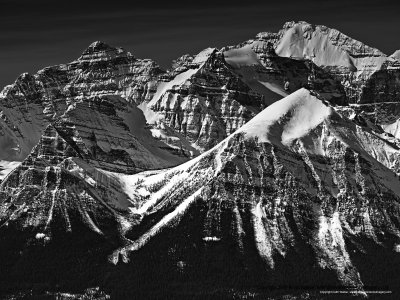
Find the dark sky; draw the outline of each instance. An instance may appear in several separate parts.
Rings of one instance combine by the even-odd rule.
[[[319,1],[281,0],[269,1],[247,0],[215,1],[205,0],[168,1],[142,0],[137,1],[103,0],[92,1],[78,0],[0,0],[0,89],[5,85],[13,82],[18,75],[24,72],[34,72],[46,66],[73,61],[92,41],[101,40],[115,46],[121,46],[138,57],[155,59],[162,67],[167,67],[174,58],[186,53],[194,54],[209,46],[219,47],[235,44],[253,37],[260,31],[278,31],[285,22],[291,20],[302,20],[335,28],[350,36],[390,54],[400,47],[400,13],[399,0],[353,0]]]

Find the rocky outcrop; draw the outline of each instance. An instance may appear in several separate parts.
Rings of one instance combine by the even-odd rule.
[[[137,59],[130,53],[120,48],[113,47],[101,42],[92,43],[78,59],[68,64],[48,67],[34,75],[24,74],[12,85],[5,88],[2,93],[2,101],[14,110],[24,105],[27,112],[21,112],[22,116],[11,116],[11,111],[3,110],[1,122],[3,144],[7,149],[1,159],[5,161],[21,161],[37,142],[46,125],[55,117],[63,114],[69,100],[74,97],[117,94],[130,102],[135,102],[145,113],[147,121],[153,128],[153,135],[168,145],[191,153],[195,155],[213,146],[246,122],[263,108],[304,86],[313,90],[332,103],[343,105],[354,102],[361,103],[397,101],[398,68],[396,60],[337,31],[323,26],[313,26],[304,22],[287,22],[279,33],[260,33],[256,37],[235,47],[228,47],[221,50],[208,48],[196,56],[185,55],[174,61],[172,68],[165,73],[150,59]],[[33,136],[25,127],[30,127],[35,127]],[[226,91],[228,82],[230,91]]]
[[[0,160],[13,161],[21,161],[29,154],[32,148],[38,141],[42,132],[46,125],[46,121],[43,112],[44,108],[40,99],[40,87],[35,80],[33,76],[25,73],[16,80],[14,84],[5,88],[0,95],[0,145],[1,149],[0,156]]]
[[[376,270],[369,267],[376,259],[375,253],[381,253],[379,270],[384,273],[396,270],[392,261],[399,261],[396,245],[400,242],[399,219],[399,177],[378,161],[385,156],[399,151],[368,130],[339,115],[331,108],[305,90],[301,90],[272,105],[220,144],[191,162],[155,175],[133,175],[131,182],[137,181],[136,191],[147,198],[134,212],[142,221],[125,235],[132,241],[114,252],[110,259],[115,263],[122,261],[137,268],[146,253],[158,253],[164,267],[175,270],[170,275],[185,281],[202,280],[208,276],[227,288],[237,286],[236,277],[244,285],[278,286],[283,284],[296,287],[328,286],[332,289],[343,287],[363,294],[363,286],[395,287],[395,280],[376,281]],[[378,146],[371,147],[371,143],[383,143]]]
[[[340,81],[346,92],[347,100],[350,103],[374,102],[373,98],[380,95],[380,91],[368,88],[368,86],[374,85],[377,76],[382,81],[391,81],[391,88],[398,89],[398,83],[394,83],[391,78],[397,77],[393,73],[398,73],[398,68],[393,68],[395,58],[387,56],[380,51],[351,38],[335,29],[331,29],[322,25],[313,25],[306,22],[292,22],[286,22],[282,29],[277,33],[270,33],[264,32],[257,35],[255,39],[250,40],[240,44],[236,48],[246,46],[250,46],[262,62],[267,57],[272,45],[276,52],[281,57],[292,58],[304,61],[311,61],[318,67],[335,79]],[[386,101],[398,101],[397,94],[394,99],[387,95]],[[377,71],[381,75],[375,75]],[[364,89],[368,90],[367,94]]]
[[[400,196],[399,65],[398,61],[335,30],[302,22],[288,22],[279,33],[261,33],[240,45],[221,49],[208,48],[197,55],[185,55],[174,61],[171,70],[163,71],[151,60],[139,59],[122,49],[95,41],[76,61],[46,68],[33,75],[24,74],[0,93],[0,276],[0,293],[37,287],[56,292],[60,290],[80,292],[98,286],[108,294],[121,299],[171,295],[198,296],[210,289],[226,297],[238,289],[250,291],[285,285],[296,286],[307,291],[315,285],[356,291],[361,296],[369,286],[397,289],[400,240]]]
[[[252,56],[249,52],[254,53],[255,57],[265,68],[260,68],[253,59],[242,64],[237,70],[252,80],[265,85],[281,94],[292,92],[304,86],[314,91],[332,103],[344,106],[351,104],[364,104],[357,109],[357,115],[363,115],[362,108],[366,109],[366,114],[370,114],[371,107],[380,102],[379,107],[392,107],[394,102],[399,102],[400,98],[399,91],[399,63],[394,55],[388,57],[380,51],[351,38],[336,30],[320,25],[315,26],[305,22],[287,22],[278,33],[260,33],[253,39],[232,47],[226,52],[226,56],[233,56],[233,65],[238,52],[244,53],[248,56]],[[373,123],[381,128],[387,134],[397,136],[397,124],[400,116],[385,109],[393,120],[388,123],[387,116],[381,114],[380,118],[375,118]],[[286,92],[283,87],[287,87]]]
[[[190,155],[181,149],[172,148],[160,141],[154,140],[150,131],[146,126],[146,121],[141,110],[134,105],[119,96],[96,96],[82,99],[75,98],[75,102],[70,102],[66,112],[52,123],[70,144],[75,144],[84,158],[90,159],[101,165],[104,170],[128,173],[173,166],[189,159]]]
[[[353,290],[362,295],[364,286],[374,285],[376,289],[396,288],[396,279],[388,280],[387,273],[396,272],[397,267],[385,259],[399,261],[396,245],[400,242],[399,220],[400,204],[399,177],[378,161],[394,152],[398,158],[399,150],[384,142],[372,132],[339,115],[331,108],[305,90],[301,90],[269,107],[217,146],[190,162],[167,171],[148,176],[137,174],[127,181],[137,182],[136,189],[147,199],[132,212],[142,220],[125,235],[131,241],[116,251],[110,258],[113,263],[125,262],[132,266],[131,274],[147,274],[137,270],[150,252],[161,258],[148,267],[162,266],[170,271],[168,280],[188,282],[206,282],[208,278],[227,289],[236,287],[239,279],[241,286],[266,286],[287,285],[306,289],[316,285]],[[377,269],[385,279],[380,281],[375,278]],[[377,259],[380,265],[375,269],[369,268]],[[383,143],[378,146],[372,143]]]
[[[71,103],[63,115],[46,127],[38,143],[24,161],[5,178],[0,187],[1,193],[0,226],[8,226],[9,221],[17,220],[15,226],[27,230],[31,228],[50,238],[54,222],[58,231],[63,223],[65,231],[71,231],[70,216],[76,216],[79,228],[86,224],[87,229],[102,234],[101,218],[108,218],[114,219],[113,231],[118,232],[123,213],[128,214],[128,207],[132,204],[123,191],[124,187],[112,179],[112,172],[132,174],[151,169],[173,166],[187,160],[185,153],[180,153],[162,143],[153,140],[149,131],[145,127],[145,121],[141,111],[118,96],[96,96]],[[96,174],[94,180],[87,177],[87,172]],[[111,226],[106,219],[103,226]]]
[[[265,105],[266,99],[260,94],[254,91],[234,73],[226,63],[222,53],[215,49],[208,48],[193,58],[184,57],[176,62],[176,68],[181,72],[170,81],[164,84],[160,84],[154,97],[146,106],[145,114],[149,123],[155,125],[155,129],[163,130],[164,135],[166,127],[185,138],[193,148],[203,151],[213,147],[257,114]],[[172,75],[179,71],[171,71]]]
[[[296,58],[278,56],[271,41],[267,41],[261,45],[246,45],[237,49],[231,49],[224,52],[225,59],[247,84],[257,91],[264,95],[268,102],[268,105],[301,88],[306,87],[315,91],[332,103],[343,105],[347,104],[347,98],[344,87],[341,85],[340,81],[316,65],[310,60],[300,60]]]
[[[149,59],[137,59],[131,53],[119,48],[112,47],[101,42],[95,42],[86,49],[78,60],[68,64],[68,71],[75,75],[66,87],[72,95],[85,93],[94,94],[107,94],[114,93],[120,95],[129,101],[139,103],[150,98],[154,91],[154,87],[157,76],[164,73],[155,62]]]
[[[6,266],[12,276],[22,276],[15,264],[14,249],[25,249],[18,260],[36,262],[39,250],[51,255],[51,260],[65,258],[67,249],[57,247],[60,236],[79,245],[76,256],[68,258],[69,268],[62,264],[60,268],[71,281],[64,286],[82,283],[100,285],[115,298],[131,295],[165,295],[179,289],[181,293],[196,293],[205,286],[210,288],[214,285],[226,292],[239,287],[245,290],[286,284],[307,290],[316,285],[351,290],[362,295],[366,286],[395,288],[398,279],[388,280],[387,273],[396,272],[399,259],[396,249],[400,243],[400,200],[399,177],[389,169],[390,159],[399,157],[399,150],[365,126],[360,125],[339,114],[328,104],[305,89],[300,90],[273,104],[219,144],[191,161],[171,169],[126,175],[107,171],[93,156],[84,139],[71,139],[55,125],[47,128],[40,142],[20,167],[11,173],[1,185],[1,211],[0,236],[15,240],[11,247],[0,246],[1,256],[10,258]],[[88,260],[86,266],[98,274],[87,271],[81,274],[77,268],[79,258]],[[29,263],[41,277],[57,273],[56,269],[43,275],[44,267]],[[98,251],[98,255],[89,259],[86,251]],[[385,279],[376,281],[376,271]],[[370,264],[380,263],[372,270]],[[116,265],[106,263],[105,258]]]
[[[352,120],[360,126],[367,128],[377,136],[376,142],[371,143],[375,147],[378,143],[382,147],[386,143],[391,145],[391,148],[395,149],[396,151],[389,151],[390,155],[386,158],[383,156],[378,160],[399,175],[400,173],[400,159],[397,153],[397,148],[400,149],[400,133],[399,129],[400,109],[400,104],[395,102],[383,102],[385,103],[365,104],[360,105],[356,104],[346,107],[335,107],[336,111]]]
[[[15,83],[4,88],[0,95],[0,143],[1,149],[0,160],[11,161],[21,161],[28,155],[33,147],[38,141],[45,127],[65,112],[70,102],[74,102],[81,97],[92,97],[96,95],[119,95],[124,97],[125,101],[139,103],[150,98],[154,90],[155,78],[164,72],[152,61],[136,59],[133,55],[120,48],[115,48],[100,42],[95,42],[88,47],[79,59],[68,64],[49,67],[44,69],[33,75],[25,73],[18,78]]]
[[[400,102],[400,84],[399,86],[400,78],[400,61],[390,61],[385,63],[384,63],[381,69],[373,73],[368,79],[363,87],[359,103],[370,103],[393,102]]]

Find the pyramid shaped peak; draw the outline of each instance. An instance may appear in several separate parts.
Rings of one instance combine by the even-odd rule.
[[[237,131],[242,132],[249,137],[257,137],[262,142],[271,142],[275,144],[289,144],[292,140],[300,138],[312,130],[334,113],[333,109],[326,104],[307,89],[302,88],[269,106]]]
[[[118,48],[111,46],[108,44],[102,41],[96,41],[92,43],[91,43],[86,50],[87,51],[100,51],[115,50]]]
[[[96,41],[92,43],[83,51],[83,52],[79,60],[93,59],[98,58],[110,57],[123,56],[132,56],[131,54],[120,47],[115,47],[108,44],[102,41]]]

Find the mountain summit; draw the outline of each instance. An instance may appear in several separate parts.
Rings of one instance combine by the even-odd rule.
[[[81,60],[89,60],[98,59],[111,58],[127,56],[133,56],[128,52],[126,52],[123,48],[119,48],[113,47],[101,41],[96,41],[91,44],[88,47],[82,54],[82,56],[78,59]]]

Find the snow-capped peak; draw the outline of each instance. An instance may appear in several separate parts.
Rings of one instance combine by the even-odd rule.
[[[368,46],[356,40],[351,38],[337,30],[320,25],[312,25],[306,22],[287,22],[279,33],[281,37],[279,41],[276,45],[276,51],[278,55],[285,57],[292,57],[297,58],[310,59],[319,66],[342,66],[352,71],[370,69],[376,70],[380,68],[383,62],[387,60],[387,56],[377,49]]]
[[[283,99],[274,103],[268,107],[241,128],[238,132],[243,132],[246,136],[258,138],[260,142],[269,142],[286,144],[295,139],[301,138],[324,121],[329,116],[334,113],[333,109],[326,105],[319,99],[312,95],[309,90],[302,88]]]
[[[215,52],[218,50],[215,48],[210,48],[212,47],[202,50],[201,52],[195,56],[192,63],[195,64],[201,64],[207,61],[210,56]]]
[[[88,47],[84,52],[84,53],[88,51],[92,52],[107,51],[114,50],[118,49],[118,48],[111,46],[104,42],[100,41],[96,41],[92,43],[88,46]]]
[[[238,68],[242,66],[262,65],[258,58],[256,54],[253,50],[249,45],[244,46],[244,47],[236,49],[231,49],[225,52],[224,53],[224,57],[227,63],[232,66]]]
[[[292,35],[294,32],[298,34],[303,34],[304,39],[311,39],[322,38],[325,36],[329,39],[321,41],[319,41],[324,43],[329,41],[333,44],[346,51],[353,56],[360,55],[387,56],[384,53],[377,49],[369,46],[344,34],[338,30],[333,28],[330,28],[324,25],[314,25],[304,21],[294,22],[296,21],[291,21],[285,23],[282,30],[279,33],[284,36],[289,30]]]
[[[83,52],[79,60],[85,60],[89,59],[102,58],[108,56],[112,57],[121,56],[129,56],[133,55],[131,53],[126,51],[122,48],[120,47],[115,47],[111,46],[104,42],[100,41],[96,41],[92,43],[83,51]]]

